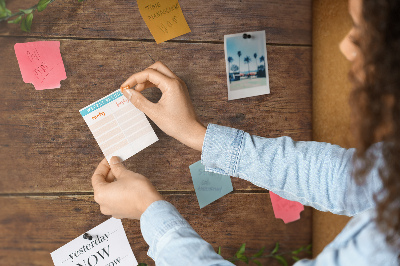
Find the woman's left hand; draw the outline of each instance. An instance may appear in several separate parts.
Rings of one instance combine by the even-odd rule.
[[[111,215],[115,218],[122,219],[122,218],[139,219],[143,213],[153,202],[164,199],[147,178],[142,175],[133,172],[126,169],[118,157],[112,157],[109,164],[105,158],[100,164],[99,164],[92,177],[92,184],[94,191],[94,199],[100,206],[101,212],[106,215]]]

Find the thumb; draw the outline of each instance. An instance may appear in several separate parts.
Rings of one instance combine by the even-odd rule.
[[[141,111],[148,115],[148,114],[155,106],[155,104],[151,102],[139,92],[133,89],[126,89],[123,94],[128,98],[133,105]]]
[[[94,189],[96,189],[102,185],[104,185],[108,184],[106,181],[106,177],[110,169],[109,165],[106,159],[103,159],[96,169],[92,177],[92,185]]]
[[[123,164],[121,158],[117,157],[118,156],[113,156],[110,160],[110,167],[112,172],[116,178],[121,178],[123,173],[123,172],[127,170]]]

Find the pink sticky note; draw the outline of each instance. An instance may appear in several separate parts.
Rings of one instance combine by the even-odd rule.
[[[300,203],[294,201],[290,201],[283,198],[277,195],[270,191],[270,196],[275,216],[275,218],[279,218],[283,220],[285,224],[286,223],[292,222],[297,220],[300,219],[300,213],[304,210],[304,206]]]
[[[67,78],[62,58],[60,52],[60,41],[37,41],[39,42],[17,43],[14,46],[15,53],[17,58],[24,83],[32,83],[35,87],[36,90],[60,88],[60,81]]]

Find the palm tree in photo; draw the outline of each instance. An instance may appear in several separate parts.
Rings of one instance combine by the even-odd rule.
[[[248,56],[247,55],[244,59],[244,62],[248,64],[248,77],[250,77],[250,71],[249,67],[251,60],[252,59]]]
[[[261,64],[261,62],[264,62],[264,71],[265,69],[265,60],[264,56],[262,56],[259,58]]]
[[[240,58],[242,54],[241,51],[239,51],[237,52],[239,59],[239,80],[240,78]]]
[[[228,58],[229,68],[228,72],[230,72],[231,66],[231,62],[235,61],[234,60],[230,55]]]
[[[253,55],[255,59],[255,66],[256,64],[255,70],[257,73],[257,59],[256,61],[257,57],[257,53],[253,53],[255,54]]]

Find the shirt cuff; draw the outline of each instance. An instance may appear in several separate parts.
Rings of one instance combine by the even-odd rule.
[[[166,201],[161,200],[152,203],[145,211],[141,216],[140,220],[140,224],[142,235],[146,242],[149,246],[148,254],[154,261],[157,254],[157,246],[161,238],[168,232],[183,227],[191,227],[186,220],[182,217],[178,211],[173,205]]]
[[[240,156],[243,149],[243,141],[245,132],[237,129],[217,125],[213,124],[209,124],[206,133],[203,144],[202,150],[201,161],[204,166],[206,171],[237,177],[237,168],[238,170]]]

